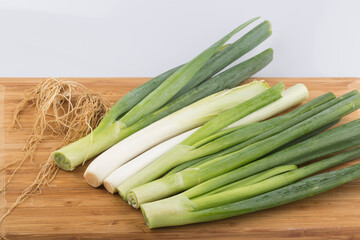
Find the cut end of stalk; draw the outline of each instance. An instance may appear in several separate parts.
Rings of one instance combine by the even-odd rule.
[[[144,218],[146,224],[149,229],[153,229],[152,228],[150,224],[149,220],[147,216],[146,211],[145,212],[142,205],[141,207],[141,211]]]
[[[194,203],[184,195],[180,194],[175,196],[157,201],[141,204],[141,210],[147,225],[150,229],[155,228],[170,226],[174,226],[191,223],[192,219],[191,212],[195,211],[196,207]]]
[[[75,167],[71,166],[71,162],[62,154],[58,152],[54,152],[52,155],[53,158],[57,166],[61,168],[61,169],[67,171],[71,171],[75,169],[73,168]]]
[[[136,209],[138,209],[140,207],[139,202],[136,196],[137,195],[132,192],[129,192],[131,193],[127,194],[127,200],[128,204],[135,208]]]
[[[84,177],[89,185],[93,187],[98,187],[102,185],[102,184],[101,180],[100,182],[98,176],[96,175],[97,174],[91,171],[88,171],[89,168],[85,171],[84,176]]]
[[[149,215],[148,217],[147,210],[147,205],[149,204],[145,204],[140,206],[142,207],[140,208],[146,224],[149,229],[153,229],[154,227],[152,225],[151,213],[149,218]]]
[[[267,20],[263,21],[268,24],[270,26],[269,29],[270,34],[272,34],[272,28],[271,23]],[[272,49],[271,48],[271,50],[272,50]]]
[[[116,193],[117,192],[117,188],[112,185],[112,184],[105,180],[103,183],[103,185],[106,189],[106,190],[112,194]]]
[[[302,93],[303,95],[304,100],[309,98],[309,92],[306,86],[302,83],[299,83],[293,86],[293,88],[297,90],[297,91]]]

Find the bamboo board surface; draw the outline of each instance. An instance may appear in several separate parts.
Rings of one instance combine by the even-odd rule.
[[[82,176],[87,164],[71,172],[60,171],[50,187],[42,187],[42,195],[31,197],[17,208],[4,222],[0,227],[0,233],[10,239],[194,239],[291,239],[295,238],[310,239],[360,239],[360,180],[352,182],[330,191],[307,199],[268,210],[218,221],[184,226],[150,230],[146,227],[142,214],[122,201],[118,195],[111,195],[103,188],[94,189],[87,184]],[[31,112],[22,115],[21,120],[23,124],[23,130],[5,130],[11,121],[14,109],[23,97],[23,91],[34,86],[43,79],[28,78],[24,79],[14,78],[0,78],[0,169],[3,164],[20,158],[23,154],[21,150],[31,130],[33,117]],[[310,100],[328,91],[332,91],[338,96],[353,89],[360,89],[360,78],[265,78],[271,86],[281,81],[288,87],[300,82],[304,83],[310,91]],[[148,78],[76,78],[68,80],[76,81],[99,93],[112,102],[116,101],[132,89],[148,80]],[[32,182],[37,172],[37,165],[27,162],[14,178],[5,193],[1,193],[0,200],[0,206],[6,203],[12,203],[25,187]],[[40,147],[34,160],[38,164],[47,159],[51,148],[57,144],[56,139],[45,141]],[[0,173],[0,188],[14,169],[9,169]],[[360,111],[343,118],[341,124],[360,117]],[[360,162],[359,159],[342,166],[346,166]]]

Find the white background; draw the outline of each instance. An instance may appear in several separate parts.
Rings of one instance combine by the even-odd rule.
[[[240,59],[245,59],[269,47],[274,48],[274,61],[267,67],[256,76],[280,77],[360,77],[360,1],[352,0],[250,0],[246,1],[226,0],[134,0],[123,1],[107,0],[20,0],[0,1],[0,77],[150,77],[189,60],[238,25],[253,17],[259,16],[272,22],[273,35],[255,50]]]

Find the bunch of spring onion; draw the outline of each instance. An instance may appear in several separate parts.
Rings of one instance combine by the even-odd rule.
[[[248,138],[237,145],[237,150],[233,147],[227,148],[224,154],[214,154],[209,158],[203,158],[182,170],[171,172],[165,176],[154,181],[132,188],[127,197],[128,202],[135,207],[141,206],[146,222],[150,228],[179,225],[221,219],[280,205],[326,191],[349,181],[360,178],[360,164],[340,170],[300,180],[326,169],[360,157],[360,120],[356,120],[320,134],[318,133],[338,122],[340,118],[360,108],[360,94],[355,90],[337,98],[330,92],[311,101],[288,114],[262,122],[248,125],[238,129],[243,134],[252,132],[252,137]],[[230,138],[225,141],[227,134],[215,138],[211,138],[210,142],[217,141],[212,147],[224,144],[228,147]],[[317,162],[298,168],[312,160],[349,149],[355,148]],[[256,126],[267,125],[267,130],[263,129],[256,134]],[[199,136],[201,132],[197,131],[198,135],[193,134],[183,142],[188,143],[192,136]],[[199,145],[206,146],[210,141],[204,141]],[[177,149],[173,148],[159,159]],[[185,153],[176,159],[184,159]],[[174,158],[168,158],[167,162],[172,162]],[[163,162],[157,160],[152,164]],[[232,131],[228,136],[236,132]],[[272,126],[268,123],[277,124]],[[167,155],[173,157],[177,155]],[[144,168],[154,170],[149,167]]]
[[[215,76],[212,76],[254,48],[271,35],[271,27],[269,21],[264,21],[233,43],[224,45],[231,37],[257,19],[257,17],[241,25],[187,63],[172,69],[156,77],[135,89],[119,100],[102,120],[97,128],[89,135],[73,143],[54,152],[52,156],[59,167],[65,170],[71,171],[77,166],[145,127],[186,106],[212,94],[237,85],[267,65],[272,59],[272,50],[269,49]],[[182,131],[188,130],[203,124],[211,118],[210,115],[199,119]],[[174,135],[164,136],[164,140]]]
[[[150,228],[187,224],[225,218],[280,205],[326,191],[344,183],[360,177],[360,164],[340,170],[311,177],[315,173],[351,160],[360,157],[360,120],[356,120],[331,130],[322,132],[338,122],[340,118],[360,108],[360,93],[353,91],[337,98],[332,92],[325,94],[284,115],[269,119],[275,115],[298,104],[309,96],[305,85],[299,84],[284,91],[284,84],[280,83],[270,88],[265,81],[255,81],[239,87],[234,87],[266,66],[272,59],[272,49],[267,50],[221,73],[217,73],[262,42],[271,34],[270,25],[266,20],[232,44],[224,45],[231,37],[257,19],[252,19],[234,30],[189,62],[162,74],[134,90],[118,101],[94,131],[84,138],[53,153],[54,160],[63,170],[71,170],[88,159],[102,152],[89,166],[84,175],[89,184],[96,187],[102,184],[112,193],[118,191],[122,198],[136,208],[140,207]],[[303,166],[312,160],[336,153],[337,155]]]

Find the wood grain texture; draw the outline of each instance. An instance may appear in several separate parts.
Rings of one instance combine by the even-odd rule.
[[[360,181],[355,181],[323,194],[283,206],[255,213],[213,222],[161,229],[149,230],[146,226],[140,211],[135,210],[122,201],[118,195],[112,195],[102,188],[95,189],[87,185],[82,175],[87,164],[71,172],[60,171],[50,187],[43,187],[41,195],[32,197],[17,208],[13,212],[0,227],[0,232],[9,239],[195,239],[292,239],[296,238],[305,239],[360,239]],[[25,79],[9,78],[1,78],[0,83],[0,165],[23,156],[21,150],[31,129],[33,117],[31,111],[21,116],[23,130],[5,130],[11,121],[13,112],[17,104],[23,97],[23,91],[33,86],[43,79],[29,78]],[[283,81],[288,88],[299,82],[305,83],[310,91],[310,100],[328,91],[332,91],[338,96],[354,89],[360,89],[360,78],[266,78],[270,85]],[[148,80],[147,78],[68,78],[72,80],[79,82],[101,94],[113,103],[132,89]],[[32,182],[38,170],[38,166],[27,162],[19,172],[8,187],[7,191],[0,196],[0,206],[6,201],[12,203],[25,187]],[[41,146],[36,155],[37,164],[47,159],[51,148],[57,143],[57,139],[47,139]],[[359,110],[342,119],[341,124],[360,117]],[[0,186],[13,171],[9,169],[0,174]],[[356,160],[341,167],[348,166],[360,161]]]

